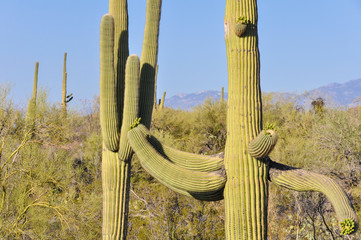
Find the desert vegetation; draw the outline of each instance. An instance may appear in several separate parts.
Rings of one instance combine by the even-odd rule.
[[[48,103],[46,91],[38,90],[37,107],[34,129],[26,131],[26,110],[15,105],[9,97],[9,88],[2,84],[0,99],[0,130],[1,144],[0,235],[1,239],[99,239],[102,235],[102,185],[101,181],[102,143],[99,115],[99,101],[97,97],[90,102],[84,102],[81,109],[68,109],[67,118],[62,118],[61,104]],[[359,108],[347,109],[330,108],[325,105],[323,113],[319,114],[306,106],[300,107],[295,101],[288,99],[281,99],[272,94],[263,94],[264,123],[275,123],[279,138],[278,143],[271,154],[271,158],[280,159],[281,163],[287,164],[327,175],[336,180],[348,193],[359,217],[361,213],[361,164],[360,160],[361,148],[360,132],[361,126]],[[130,191],[128,233],[128,239],[224,239],[224,201],[209,202],[195,200],[169,190],[144,171],[137,159],[133,157]],[[290,191],[270,184],[268,217],[269,239],[360,239],[359,232],[349,236],[342,236],[331,204],[323,194]],[[205,103],[189,111],[185,111],[166,108],[153,113],[151,133],[163,142],[178,149],[199,154],[210,155],[224,151],[226,136],[226,103],[209,99]]]
[[[109,0],[109,14],[103,15],[100,24],[100,95],[91,104],[87,103],[80,109],[70,109],[67,105],[73,96],[66,93],[66,54],[64,54],[62,104],[52,104],[47,101],[46,92],[38,90],[38,61],[35,68],[33,93],[26,110],[13,105],[6,86],[1,87],[0,170],[1,193],[0,214],[1,223],[0,236],[4,239],[242,239],[276,239],[359,238],[358,228],[360,187],[360,146],[359,139],[360,125],[359,110],[327,108],[323,99],[312,102],[311,111],[289,99],[281,99],[269,94],[262,96],[260,88],[260,57],[258,47],[257,0],[227,1],[224,21],[227,58],[229,96],[227,102],[209,100],[191,111],[174,110],[155,103],[158,42],[161,0],[148,0],[142,52],[141,56],[129,55],[127,0]]]

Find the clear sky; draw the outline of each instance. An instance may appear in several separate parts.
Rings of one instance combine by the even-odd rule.
[[[68,52],[68,92],[74,94],[74,100],[90,99],[99,94],[99,24],[102,15],[108,12],[108,1],[90,0],[64,0],[60,1],[38,0],[0,0],[0,83],[10,83],[12,96],[18,104],[24,102],[31,97],[35,62],[40,61],[38,85],[47,90],[51,101],[59,102],[61,98],[62,65],[64,52]],[[333,82],[343,82],[361,78],[361,0],[305,0],[301,1],[281,0],[258,0],[259,18],[259,45],[261,56],[261,81],[262,91],[287,91],[300,93]],[[158,97],[165,90],[168,97],[180,93],[189,93],[204,90],[220,90],[223,85],[227,92],[227,76],[223,21],[225,1],[213,0],[202,1],[198,0],[163,0],[158,61],[159,66],[158,85]],[[144,28],[146,0],[132,0],[128,3],[129,17],[130,53],[140,55]]]

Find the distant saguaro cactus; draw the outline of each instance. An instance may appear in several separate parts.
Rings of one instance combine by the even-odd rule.
[[[133,123],[141,120],[149,129],[154,99],[154,86],[155,68],[157,61],[159,24],[160,16],[161,0],[147,0],[146,21],[142,54],[141,59],[134,55],[129,56],[128,37],[128,13],[126,0],[109,0],[109,13],[103,16],[100,27],[100,117],[103,141],[102,166],[103,200],[103,239],[126,239],[130,180],[130,169],[133,152],[128,143],[127,133]],[[142,91],[142,98],[139,97]]]
[[[160,110],[164,108],[165,99],[166,93],[166,91],[164,91],[162,98],[160,102],[159,107]]]
[[[28,132],[33,131],[35,126],[36,116],[37,92],[38,76],[39,62],[36,62],[35,67],[34,77],[33,84],[33,90],[32,97],[29,101],[26,115],[25,124],[25,131]]]
[[[62,107],[62,113],[64,118],[66,118],[67,112],[67,103],[71,101],[73,98],[72,94],[67,95],[67,73],[66,68],[67,56],[67,52],[64,53],[63,67],[63,71],[62,88],[62,103],[61,101]]]

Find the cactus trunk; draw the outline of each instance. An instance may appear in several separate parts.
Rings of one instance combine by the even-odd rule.
[[[165,90],[162,97],[159,107],[160,111],[161,110],[164,108],[165,96],[166,96],[166,92]]]
[[[67,77],[66,66],[67,54],[65,51],[64,55],[63,70],[62,93],[62,113],[64,118],[66,118],[67,112],[67,94],[66,90],[67,86]]]
[[[25,124],[25,129],[26,133],[31,132],[34,130],[36,118],[36,104],[37,92],[38,76],[39,62],[36,62],[35,67],[34,77],[33,84],[33,89],[32,98],[29,100],[28,107],[26,115]]]
[[[257,0],[244,0],[240,1],[232,0],[227,0],[224,23],[225,29],[225,38],[227,50],[228,80],[229,88],[227,122],[227,128],[228,134],[225,152],[225,166],[228,179],[224,190],[225,206],[225,230],[227,239],[266,239],[267,229],[267,214],[268,184],[267,180],[268,164],[250,156],[247,150],[249,142],[257,136],[260,132],[262,124],[262,111],[260,81],[260,68],[257,29]],[[242,37],[238,37],[234,32],[236,22],[239,17],[246,17],[250,22],[248,29]]]

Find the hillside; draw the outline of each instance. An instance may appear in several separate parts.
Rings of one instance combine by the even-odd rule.
[[[360,79],[352,80],[341,84],[339,83],[332,83],[307,92],[301,95],[297,96],[299,100],[300,104],[304,105],[308,108],[307,104],[309,105],[311,101],[321,96],[325,101],[327,105],[332,106],[353,106],[357,98],[361,97],[361,77]],[[201,105],[207,98],[211,98],[215,100],[220,99],[221,95],[221,91],[213,90],[203,91],[187,94],[178,94],[169,98],[165,99],[165,105],[171,108],[185,110],[189,110],[198,105]],[[296,95],[292,93],[275,93],[283,96],[292,97],[296,97]],[[228,96],[228,93],[225,93],[225,100]]]

